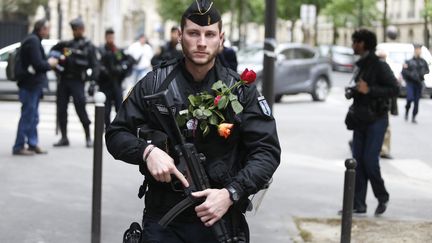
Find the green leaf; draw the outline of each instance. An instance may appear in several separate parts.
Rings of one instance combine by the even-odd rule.
[[[212,115],[212,111],[211,111],[208,109],[204,109],[203,114],[207,117],[213,116]]]
[[[223,121],[225,121],[225,119],[223,115],[220,111],[216,110],[212,111]]]
[[[218,119],[218,115],[215,114],[211,114],[213,115],[209,118],[209,122],[211,125],[215,125],[215,126],[219,125]]]
[[[206,121],[202,121],[200,124],[200,128],[203,132],[206,128],[207,126],[208,128],[208,125]]]
[[[224,83],[220,80],[216,82],[212,85],[212,90],[216,91],[219,90],[220,90],[224,87],[226,87],[225,83]]]
[[[192,106],[196,106],[199,105],[200,102],[198,101],[200,100],[198,96],[190,95],[188,97],[189,101]]]
[[[203,135],[206,136],[209,132],[210,130],[208,125],[206,125],[203,131]]]
[[[225,109],[228,104],[229,100],[228,101],[227,96],[223,95],[225,96],[222,96],[218,104],[218,109],[220,110]]]
[[[238,100],[238,97],[235,95],[231,93],[229,95],[229,100],[231,101]]]
[[[196,109],[195,111],[194,109],[193,116],[200,120],[204,119],[207,117],[203,115],[203,110],[199,109]]]
[[[177,122],[177,123],[180,127],[185,125],[186,123],[186,118],[183,116],[179,116],[176,118]]]
[[[234,112],[237,114],[241,113],[243,109],[243,106],[236,100],[231,102],[231,106]]]

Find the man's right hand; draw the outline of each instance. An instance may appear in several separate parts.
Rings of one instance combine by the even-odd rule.
[[[148,169],[150,173],[157,181],[162,182],[167,182],[167,183],[171,182],[171,173],[178,178],[186,188],[189,187],[189,184],[185,177],[176,167],[173,159],[166,152],[162,150],[157,147],[155,147],[150,153],[147,157],[146,163]],[[144,152],[143,156],[147,154],[151,147],[152,146],[147,146]]]
[[[59,60],[53,57],[49,57],[51,58],[48,58],[48,62],[49,64],[52,68],[56,67],[56,66],[59,62]]]

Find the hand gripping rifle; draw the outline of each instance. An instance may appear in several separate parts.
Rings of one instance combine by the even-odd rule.
[[[183,189],[187,197],[177,204],[164,215],[159,222],[160,225],[165,228],[174,218],[186,209],[203,200],[192,196],[191,193],[197,191],[201,191],[210,188],[210,184],[206,173],[203,164],[205,161],[205,157],[202,153],[198,153],[193,143],[187,143],[178,126],[176,120],[173,110],[174,104],[173,96],[169,93],[169,89],[165,91],[150,95],[143,98],[146,103],[170,138],[174,146],[176,154],[179,159],[177,167],[185,176],[189,183],[189,187]],[[227,230],[224,220],[220,219],[211,227],[214,233],[220,243],[228,243],[237,242],[236,240],[231,238]],[[162,109],[168,116],[168,125],[162,116],[161,111]],[[157,104],[163,104],[163,108]]]

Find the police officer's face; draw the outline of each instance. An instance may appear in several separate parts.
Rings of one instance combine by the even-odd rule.
[[[114,40],[115,38],[114,34],[108,34],[105,36],[106,42],[108,45],[112,45],[114,44]]]
[[[72,30],[74,38],[80,38],[84,36],[84,29],[85,31],[84,27],[75,27],[77,28],[73,28]]]
[[[222,43],[223,38],[224,34],[219,30],[218,23],[208,26],[201,26],[187,19],[184,27],[179,36],[181,41],[182,48],[187,61],[189,61],[196,65],[205,65],[213,62],[218,52],[219,47]]]

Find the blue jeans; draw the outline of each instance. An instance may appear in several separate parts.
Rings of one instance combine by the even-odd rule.
[[[19,99],[22,104],[21,111],[21,116],[19,121],[18,126],[17,134],[15,143],[13,147],[13,152],[23,149],[26,143],[31,147],[34,147],[38,145],[38,138],[37,127],[39,120],[39,115],[38,108],[40,99],[42,95],[42,88],[31,89],[33,90],[23,89],[19,89]]]
[[[421,97],[423,87],[422,84],[415,83],[411,82],[406,82],[407,95],[406,98],[406,105],[405,107],[406,111],[406,115],[408,115],[410,107],[411,107],[411,103],[414,103],[413,114],[413,119],[418,114],[419,106],[419,101]]]
[[[355,187],[354,208],[359,209],[366,208],[367,183],[370,181],[375,197],[377,198],[379,202],[387,202],[389,199],[389,195],[384,185],[384,181],[381,176],[379,161],[379,157],[385,134],[389,122],[388,119],[388,114],[385,117],[381,118],[362,129],[355,129],[353,135],[353,156],[357,162]]]

